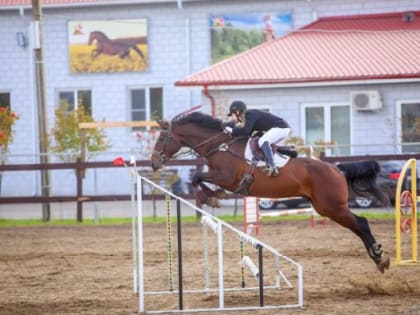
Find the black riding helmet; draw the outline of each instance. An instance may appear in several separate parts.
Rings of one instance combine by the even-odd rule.
[[[244,102],[240,101],[233,101],[230,106],[228,116],[231,116],[233,112],[234,113],[239,111],[241,113],[245,112],[247,109],[247,108]]]

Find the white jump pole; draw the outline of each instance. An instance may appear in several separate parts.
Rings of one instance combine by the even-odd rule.
[[[219,308],[222,309],[224,308],[224,286],[223,263],[223,236],[222,225],[220,221],[216,222],[213,219],[206,215],[204,215],[201,220],[201,222],[204,226],[208,227],[213,230],[213,232],[217,235],[218,253],[218,271],[219,293]],[[206,280],[206,287],[209,288],[208,262],[208,258],[206,256],[208,256],[208,249],[205,244],[205,268],[206,276],[205,274]],[[209,240],[207,239],[204,241],[206,242]]]
[[[143,250],[143,213],[142,204],[143,206],[142,197],[142,193],[141,189],[142,185],[142,177],[137,175],[137,184],[138,216],[138,220],[137,218],[138,226],[138,251],[137,255],[138,259],[138,277],[137,275],[138,280],[139,302],[139,311],[140,313],[144,312],[144,276],[143,269],[144,271]]]
[[[135,180],[133,176],[131,176],[131,185],[132,183],[131,196],[132,228],[132,249],[133,253],[132,257],[133,278],[133,289],[134,293],[138,293],[137,280],[137,252],[136,254],[137,247],[136,240],[137,242],[136,227],[136,207],[135,203],[136,185],[136,178]]]
[[[218,228],[217,232],[218,244],[218,253],[219,283],[219,308],[222,309],[224,308],[224,286],[223,265],[223,240],[222,229],[222,225],[220,221],[218,221],[217,224]]]

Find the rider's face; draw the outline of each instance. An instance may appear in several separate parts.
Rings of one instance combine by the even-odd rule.
[[[240,117],[240,116],[238,112],[234,112],[233,114],[232,112],[232,117],[234,122],[238,122]]]

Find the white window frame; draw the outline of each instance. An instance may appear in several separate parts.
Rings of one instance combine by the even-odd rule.
[[[93,92],[91,88],[58,88],[60,89],[56,89],[56,100],[57,98],[56,104],[59,104],[56,106],[61,106],[60,101],[60,93],[64,92],[72,92],[75,104],[73,104],[75,110],[76,109],[78,108],[78,95],[79,91],[90,91],[91,95],[91,105],[90,103],[91,109],[90,107],[91,113],[89,114],[93,115]]]
[[[324,137],[323,141],[327,142],[331,142],[331,107],[340,106],[349,106],[349,111],[350,137],[349,141],[350,149],[349,151],[351,155],[353,151],[352,142],[353,144],[353,134],[352,129],[353,112],[350,104],[346,102],[342,102],[330,101],[331,102],[313,103],[301,103],[300,114],[301,119],[300,132],[301,137],[306,145],[307,140],[306,137],[306,111],[305,113],[306,108],[315,107],[323,107],[324,111],[325,126],[328,126],[328,128],[324,128]]]
[[[8,94],[9,96],[9,102],[8,106],[10,107],[8,107],[11,111],[12,109],[12,95],[11,91],[7,90],[0,90],[0,94]]]
[[[396,125],[396,136],[397,134],[395,146],[396,148],[396,152],[401,153],[402,153],[402,122],[401,124],[402,118],[402,113],[401,109],[403,104],[418,103],[420,103],[420,99],[402,99],[396,101],[396,122],[395,127]]]
[[[162,118],[164,117],[165,113],[165,89],[163,85],[154,85],[150,86],[136,86],[128,87],[127,89],[128,111],[129,109],[128,116],[128,120],[132,121],[133,119],[132,115],[133,111],[132,102],[132,93],[130,93],[134,90],[145,90],[145,100],[146,104],[145,113],[145,119],[148,121],[152,120],[151,119],[151,113],[150,94],[150,90],[154,88],[158,88],[162,89]]]

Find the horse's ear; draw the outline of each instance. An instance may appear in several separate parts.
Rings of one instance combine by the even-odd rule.
[[[156,122],[159,124],[159,125],[161,129],[169,129],[169,122],[164,120],[160,120]]]

